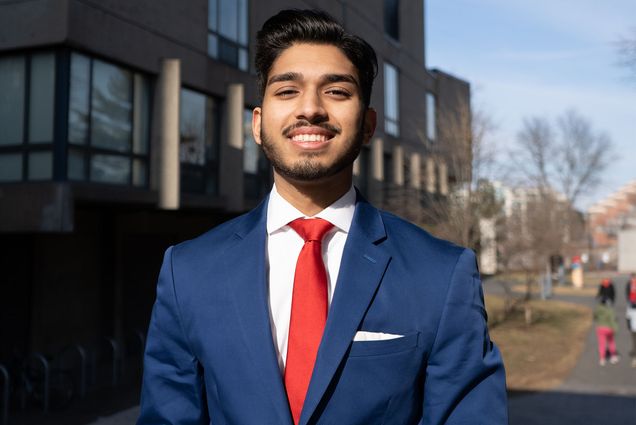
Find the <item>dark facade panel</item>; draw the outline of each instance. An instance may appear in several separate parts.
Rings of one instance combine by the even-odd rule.
[[[74,212],[73,200],[68,184],[52,183],[21,183],[1,185],[0,190],[0,233],[5,232],[23,233],[36,232],[73,232]]]
[[[64,42],[67,38],[68,28],[68,16],[69,0],[32,0],[30,1],[16,1],[0,3],[0,50],[9,50],[50,45]]]

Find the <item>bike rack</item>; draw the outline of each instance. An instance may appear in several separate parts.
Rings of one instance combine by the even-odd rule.
[[[82,345],[78,344],[73,344],[62,351],[60,355],[60,361],[61,363],[65,353],[69,353],[73,352],[77,353],[80,360],[79,393],[80,398],[84,398],[87,392],[88,366],[88,357],[86,349]]]
[[[138,343],[139,343],[140,355],[140,368],[142,375],[143,373],[143,366],[145,347],[145,334],[141,331],[137,329],[133,333],[136,338]]]
[[[120,372],[120,367],[121,349],[119,343],[113,338],[105,337],[106,341],[110,344],[110,347],[112,351],[112,370],[111,368],[112,376],[111,384],[114,388],[118,385]]]
[[[49,363],[44,356],[40,353],[32,353],[28,360],[34,360],[38,361],[41,365],[44,373],[43,388],[43,409],[44,413],[48,413],[49,406],[50,374],[50,370]]]
[[[8,370],[4,366],[0,364],[0,374],[3,378],[3,388],[2,401],[0,421],[0,425],[8,425],[9,386],[10,379]]]

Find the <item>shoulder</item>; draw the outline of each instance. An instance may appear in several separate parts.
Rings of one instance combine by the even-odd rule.
[[[393,214],[385,211],[379,211],[385,226],[387,237],[393,246],[403,247],[412,253],[413,255],[424,256],[435,260],[455,263],[463,256],[474,257],[472,250],[463,247],[446,240],[441,239],[434,236],[424,229]]]
[[[174,246],[173,251],[173,258],[196,258],[202,255],[208,256],[218,254],[223,251],[242,235],[257,226],[262,225],[265,229],[265,208],[261,205],[255,209],[231,219],[216,226],[204,233],[190,240],[184,241]]]

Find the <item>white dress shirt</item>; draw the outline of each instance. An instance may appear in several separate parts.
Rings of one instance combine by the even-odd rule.
[[[278,193],[275,184],[270,194],[267,212],[267,249],[270,321],[280,369],[284,372],[286,360],[295,269],[299,254],[304,244],[304,240],[287,224],[294,220],[303,217],[308,218],[289,203]],[[331,304],[345,244],[350,228],[355,210],[356,194],[353,186],[341,198],[314,216],[328,221],[335,226],[325,235],[322,244],[322,254],[327,273],[328,295],[328,306]]]

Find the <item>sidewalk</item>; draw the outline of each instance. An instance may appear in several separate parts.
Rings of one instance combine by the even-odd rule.
[[[617,348],[622,357],[620,362],[616,365],[599,366],[594,326],[589,331],[583,353],[568,379],[557,390],[541,392],[526,392],[510,391],[509,397],[510,425],[627,425],[636,424],[636,368],[631,368],[628,354],[630,347],[629,336],[625,327],[624,314],[625,310],[624,287],[627,280],[627,276],[618,276],[614,278],[617,295],[615,307],[619,321],[619,331],[617,337]],[[107,417],[100,418],[88,425],[129,425],[134,424],[140,408],[136,406]],[[591,307],[596,303],[592,297],[578,296],[555,296],[554,299],[581,304]],[[502,288],[496,284],[486,285],[485,290],[489,293],[502,292]]]
[[[619,326],[619,331],[617,335],[617,348],[622,357],[620,362],[616,365],[599,366],[595,330],[593,325],[588,333],[584,350],[571,374],[562,385],[553,391],[539,392],[510,392],[509,396],[510,425],[621,425],[636,424],[636,368],[631,368],[629,356],[630,342],[624,319],[625,306],[624,287],[627,281],[627,276],[617,276],[613,278],[616,288],[616,309]],[[585,305],[591,307],[595,305],[594,297],[576,296],[555,296],[554,299]],[[489,288],[486,284],[486,292],[501,292],[496,286]]]
[[[111,416],[99,418],[98,420],[93,422],[87,425],[131,425],[135,423],[139,414],[139,406],[134,406]]]

